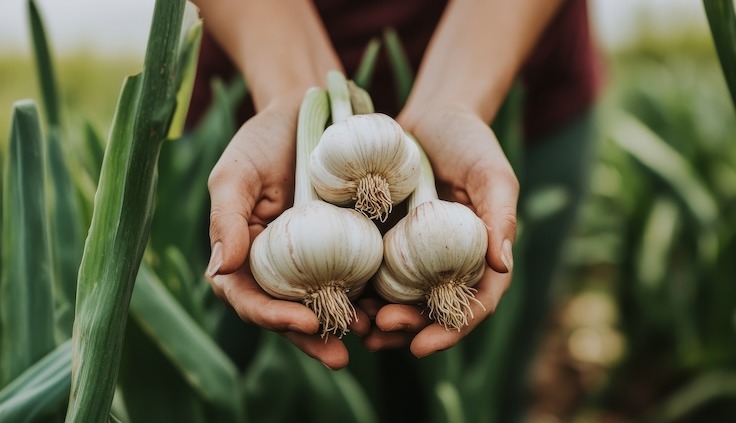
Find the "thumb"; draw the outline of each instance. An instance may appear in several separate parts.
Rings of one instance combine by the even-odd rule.
[[[256,175],[251,175],[247,168],[231,166],[223,154],[223,158],[213,170],[208,181],[211,200],[210,229],[211,257],[204,275],[210,278],[218,274],[227,274],[235,272],[245,263],[250,246],[249,223],[255,202],[254,194],[260,190],[260,182]]]
[[[515,240],[517,227],[517,205],[519,190],[518,180],[509,166],[507,170],[500,172],[496,170],[493,174],[480,178],[483,183],[478,188],[478,214],[488,228],[488,249],[486,258],[489,265],[494,271],[502,273],[511,272],[513,265],[513,244]]]

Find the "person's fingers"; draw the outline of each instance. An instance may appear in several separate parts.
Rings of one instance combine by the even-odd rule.
[[[305,353],[311,357],[316,359],[332,370],[342,369],[348,365],[349,359],[348,351],[343,342],[337,336],[327,335],[326,339],[319,336],[293,332],[286,332],[283,335]]]
[[[399,331],[418,332],[433,322],[426,313],[422,313],[422,308],[413,305],[393,304],[388,304],[379,311],[375,319],[376,325],[379,329],[385,332]]]
[[[212,278],[212,283],[215,290],[221,292],[219,296],[225,300],[244,321],[264,328],[268,330],[280,332],[291,331],[309,334],[315,334],[319,328],[319,323],[315,314],[306,306],[298,302],[278,300],[271,297],[260,288],[245,270],[242,269],[236,273],[225,275],[217,275]]]
[[[349,327],[351,332],[361,337],[366,336],[370,332],[371,328],[371,324],[369,315],[362,309],[358,306],[355,307],[356,313],[356,318],[351,322]]]
[[[363,346],[369,351],[373,352],[388,349],[394,349],[404,347],[409,344],[416,333],[412,332],[399,331],[389,332],[385,332],[375,329],[363,338]]]
[[[463,338],[488,317],[494,314],[502,297],[509,287],[511,282],[511,273],[498,273],[486,267],[483,277],[476,287],[476,301],[471,301],[471,307],[472,317],[469,317],[469,324],[458,330],[449,330],[438,323],[434,323],[426,327],[415,336],[410,346],[410,350],[416,357],[424,357],[449,348],[453,346]]]
[[[367,315],[373,321],[380,310],[386,303],[382,300],[377,298],[371,297],[366,297],[358,300],[357,304]]]

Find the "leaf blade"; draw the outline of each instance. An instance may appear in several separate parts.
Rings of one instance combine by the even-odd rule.
[[[4,386],[54,348],[53,321],[53,281],[51,247],[47,215],[44,154],[39,120],[35,103],[25,100],[15,104],[8,155],[6,159],[3,195],[2,272],[0,280],[0,320],[2,340],[0,354],[0,386]]]

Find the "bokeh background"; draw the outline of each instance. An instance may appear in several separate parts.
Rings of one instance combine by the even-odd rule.
[[[566,251],[543,341],[534,364],[530,420],[535,423],[581,422],[731,422],[736,420],[736,163],[736,117],[701,2],[692,0],[591,0],[592,25],[606,66],[606,88],[599,104],[600,141],[588,195]],[[88,0],[39,0],[53,51],[65,114],[72,128],[89,122],[101,135],[108,132],[123,78],[141,69],[153,7],[151,1],[99,2]],[[39,98],[24,0],[9,0],[0,5],[0,109],[0,139],[5,146],[9,134],[12,103],[21,98]],[[541,198],[540,207],[553,207],[559,197]]]

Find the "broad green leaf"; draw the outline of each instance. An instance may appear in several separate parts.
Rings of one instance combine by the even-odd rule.
[[[7,422],[22,423],[32,421],[37,418],[57,411],[65,405],[68,398],[71,381],[71,340],[68,340],[46,355],[14,380],[0,392],[0,422]]]
[[[142,251],[128,251],[140,243],[133,237],[137,233],[129,234],[122,231],[133,232],[133,228],[126,228],[134,223],[125,220],[126,209],[131,211],[127,215],[145,215],[151,201],[151,187],[143,200],[136,198],[141,205],[126,205],[124,196],[125,186],[132,146],[131,139],[142,82],[141,74],[126,79],[120,97],[105,155],[90,228],[80,268],[76,306],[76,320],[74,326],[74,354],[75,358],[74,379],[67,417],[67,421],[100,421],[107,417],[113,394],[120,356],[119,350],[123,340],[129,299],[135,274],[129,267],[136,265],[136,255],[142,255]]]
[[[405,104],[412,87],[414,78],[413,71],[410,62],[397,33],[393,28],[387,28],[383,34],[383,38],[388,54],[390,64],[392,69],[397,98],[397,104],[400,108]]]
[[[132,315],[143,329],[196,391],[208,401],[230,412],[235,416],[241,415],[236,367],[215,343],[191,317],[163,285],[156,275],[144,263],[139,272],[130,307]]]
[[[713,38],[727,84],[729,88],[732,100],[736,108],[736,14],[733,0],[703,0],[703,2]]]
[[[103,162],[92,219],[79,274],[74,331],[74,355],[73,380],[66,420],[70,422],[103,421],[109,414],[118,373],[129,303],[137,273],[149,235],[153,211],[157,172],[156,166],[161,146],[166,136],[175,105],[178,56],[178,43],[185,1],[156,1],[143,71],[139,76],[129,78],[124,86]]]
[[[372,79],[381,45],[381,40],[378,38],[372,38],[366,46],[362,55],[360,63],[352,79],[358,86],[364,89],[369,89]]]
[[[0,357],[0,386],[4,386],[54,348],[53,267],[47,212],[43,139],[41,133],[36,106],[32,101],[24,100],[14,104],[13,120],[8,152],[6,157],[3,196],[2,271],[0,278],[0,322],[2,338]]]

